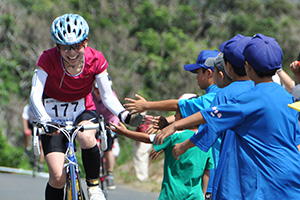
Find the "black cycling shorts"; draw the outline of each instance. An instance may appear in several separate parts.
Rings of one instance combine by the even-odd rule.
[[[67,143],[68,141],[64,134],[60,134],[58,135],[42,135],[42,146],[44,153],[45,157],[48,153],[54,152],[58,152],[65,153],[67,149]],[[87,110],[89,111],[85,111],[78,116],[75,121],[75,123],[76,125],[82,121],[87,120],[89,120],[95,117],[98,117],[97,112],[93,110],[94,111]],[[97,119],[93,120],[91,121],[97,123]]]

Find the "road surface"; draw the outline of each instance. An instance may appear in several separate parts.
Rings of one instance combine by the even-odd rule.
[[[34,178],[29,175],[25,175],[6,173],[0,173],[0,189],[1,199],[10,200],[44,200],[44,189],[47,182],[47,178],[39,177]],[[159,193],[154,193],[130,189],[124,185],[116,184],[118,188],[114,191],[109,191],[107,200],[122,200],[126,199],[135,200],[154,200],[158,198]]]

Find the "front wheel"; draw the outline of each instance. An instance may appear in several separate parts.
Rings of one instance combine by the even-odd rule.
[[[80,178],[80,174],[79,172],[75,172],[75,177],[73,178],[77,178],[74,181],[74,183],[76,184],[72,185],[72,180],[71,182],[72,176],[71,178],[71,173],[67,173],[66,181],[65,192],[65,200],[86,200],[82,187]],[[73,196],[74,193],[76,198],[73,198],[74,194]]]

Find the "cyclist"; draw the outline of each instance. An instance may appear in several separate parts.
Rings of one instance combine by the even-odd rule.
[[[95,79],[99,87],[99,92],[105,106],[121,119],[121,121],[133,126],[137,125],[141,119],[139,115],[131,115],[124,108],[119,101],[113,94],[108,78],[107,68],[108,64],[102,53],[92,48],[88,47],[88,39],[89,27],[84,18],[77,14],[65,14],[55,19],[52,24],[51,31],[51,36],[56,44],[56,47],[44,51],[37,61],[37,68],[33,75],[30,101],[33,110],[38,119],[45,124],[44,128],[47,135],[42,135],[42,143],[45,156],[49,170],[49,180],[46,187],[45,193],[46,199],[63,199],[63,188],[65,184],[65,175],[63,171],[64,157],[66,146],[64,136],[46,124],[53,123],[64,125],[65,121],[72,121],[76,124],[91,123],[87,120],[97,116],[91,93]],[[77,133],[77,139],[82,151],[82,157],[84,169],[86,173],[86,180],[88,188],[89,200],[101,199],[105,199],[103,194],[100,188],[98,179],[99,175],[100,161],[99,150],[96,144],[95,129]]]
[[[107,130],[107,143],[108,145],[107,150],[104,151],[104,157],[106,158],[107,162],[108,182],[108,186],[107,186],[109,190],[113,190],[117,187],[116,186],[114,182],[113,172],[115,163],[115,159],[116,159],[112,149],[113,145],[114,147],[114,142],[116,138],[116,134],[112,131],[111,130]],[[103,115],[105,124],[107,124],[111,122],[118,124],[120,120],[117,116],[112,113],[103,103],[98,89],[98,84],[95,82],[93,91],[92,92],[93,100],[95,104],[96,108],[96,111],[98,115]],[[108,79],[110,80],[110,84],[112,85],[112,81],[108,75]],[[114,94],[117,98],[117,95],[115,91],[113,91]]]

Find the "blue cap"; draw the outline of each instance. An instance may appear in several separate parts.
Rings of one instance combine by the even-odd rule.
[[[245,60],[250,64],[252,68],[256,69],[258,71],[265,72],[281,68],[281,64],[283,56],[283,54],[281,48],[274,38],[265,36],[262,34],[256,34],[248,43],[245,48],[243,53],[245,57]]]
[[[219,47],[219,51],[223,53],[225,45],[226,45],[227,41],[223,42]]]
[[[197,62],[193,64],[190,64],[184,65],[184,69],[187,71],[191,71],[193,73],[197,73],[197,71],[199,68],[203,68],[210,69],[213,71],[214,71],[214,66],[206,66],[205,63],[206,59],[210,57],[216,57],[219,53],[219,51],[215,50],[204,50],[202,51],[201,51],[197,59]]]
[[[249,41],[251,40],[251,37],[247,37],[239,34],[229,40],[224,44],[224,48],[222,52],[224,53],[224,55],[229,62],[234,66],[240,68],[244,68],[244,61],[245,61],[243,53],[244,49]]]

